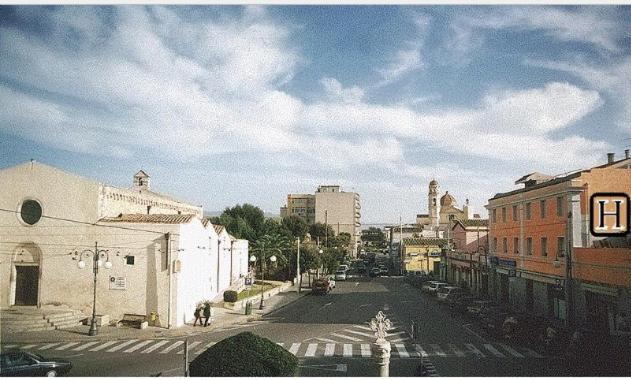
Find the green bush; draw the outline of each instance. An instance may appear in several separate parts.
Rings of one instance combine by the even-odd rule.
[[[238,293],[236,291],[232,290],[226,290],[223,295],[224,302],[236,302],[238,297]]]
[[[298,363],[297,357],[270,340],[248,332],[244,332],[223,340],[209,348],[194,359],[189,366],[190,376],[221,377],[268,377],[295,376]]]

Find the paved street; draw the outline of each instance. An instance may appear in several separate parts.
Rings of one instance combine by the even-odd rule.
[[[388,339],[392,344],[391,375],[413,376],[422,356],[432,365],[439,376],[471,376],[560,375],[564,373],[558,369],[559,359],[547,357],[524,347],[516,347],[488,339],[465,320],[451,316],[435,302],[404,282],[402,278],[384,277],[375,279],[361,278],[338,281],[336,290],[325,296],[309,295],[267,315],[264,319],[237,326],[221,328],[209,333],[193,333],[189,338],[190,360],[216,342],[242,331],[251,331],[276,342],[301,359],[300,373],[304,376],[375,376],[376,370],[371,359],[371,344],[374,339],[367,322],[381,309],[393,323]],[[69,358],[74,364],[71,376],[169,376],[182,375],[184,338],[166,339],[135,339],[107,341],[89,341],[38,343],[15,345],[3,345],[3,349],[21,347],[51,357]],[[409,323],[415,317],[422,321],[419,339],[413,342],[408,332]]]

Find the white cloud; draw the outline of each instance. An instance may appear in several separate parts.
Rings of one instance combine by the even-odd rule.
[[[423,63],[421,59],[421,46],[413,46],[405,49],[398,50],[387,67],[383,69],[379,69],[378,71],[386,83],[396,80],[406,74],[419,69],[423,68]]]
[[[362,100],[364,94],[364,90],[359,87],[355,86],[348,88],[344,88],[340,82],[334,78],[323,78],[321,82],[326,92],[332,100],[340,100],[346,103],[356,103]]]
[[[617,123],[620,128],[624,130],[631,130],[631,58],[628,57],[618,62],[604,65],[594,66],[581,61],[573,62],[561,62],[542,60],[525,59],[524,64],[539,67],[566,72],[571,74],[581,79],[591,87],[608,95],[611,101],[619,107],[619,113]]]

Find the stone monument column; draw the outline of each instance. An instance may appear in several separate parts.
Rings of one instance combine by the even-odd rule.
[[[379,369],[379,377],[389,377],[389,366],[391,347],[391,343],[386,340],[387,330],[391,328],[391,322],[380,310],[375,317],[371,320],[370,325],[371,329],[375,332],[376,340],[373,344],[373,357]]]

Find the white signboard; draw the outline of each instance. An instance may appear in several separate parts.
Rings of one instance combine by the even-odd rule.
[[[110,284],[109,289],[112,290],[126,290],[126,284],[127,286],[126,277],[118,276],[110,276],[109,283]]]

